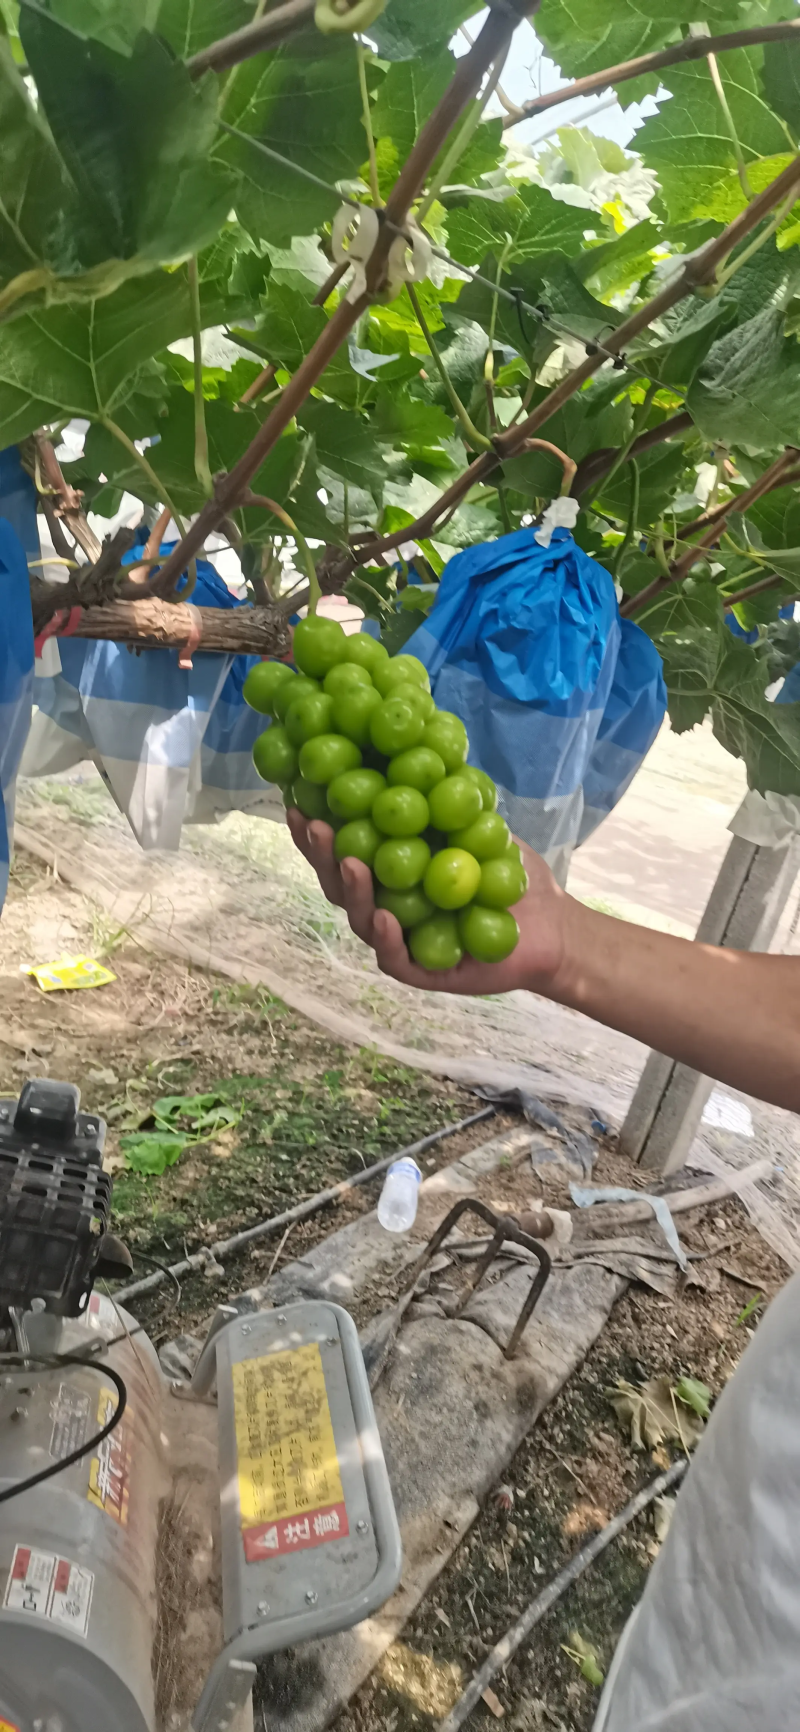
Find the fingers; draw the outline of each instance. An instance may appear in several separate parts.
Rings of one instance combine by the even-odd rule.
[[[334,854],[335,833],[331,827],[323,821],[315,820],[307,825],[308,850],[308,858],[317,874],[321,886],[328,900],[340,906],[345,905],[345,891],[343,883],[341,867]]]
[[[343,902],[351,928],[355,934],[371,947],[374,943],[373,929],[375,914],[374,892],[371,870],[364,862],[348,856],[342,863]]]
[[[288,824],[294,841],[316,873],[328,901],[345,909],[352,930],[361,940],[374,949],[379,968],[386,975],[406,985],[422,990],[477,995],[508,990],[522,983],[507,963],[481,964],[466,956],[456,968],[446,971],[429,971],[416,964],[410,956],[400,924],[388,910],[376,909],[372,874],[365,862],[349,857],[339,864],[334,853],[335,836],[331,827],[320,820],[308,821],[295,807],[287,813]]]
[[[474,989],[464,983],[466,971],[475,969],[476,965],[470,961],[464,961],[456,968],[446,971],[432,971],[424,969],[413,961],[408,952],[400,924],[388,910],[378,910],[374,916],[372,941],[380,971],[404,984],[429,991],[466,992]]]
[[[307,832],[308,825],[306,820],[297,807],[290,807],[287,811],[287,823],[294,842],[306,859],[310,859]]]
[[[288,824],[294,841],[316,873],[323,891],[329,901],[339,907],[345,902],[340,869],[334,854],[334,833],[331,827],[320,821],[308,822],[296,808],[291,808],[287,815]]]
[[[373,922],[373,943],[379,968],[387,975],[410,984],[419,984],[424,972],[410,958],[399,921],[387,910],[377,910]]]
[[[351,857],[338,864],[334,851],[334,832],[330,826],[319,820],[308,821],[294,808],[288,814],[288,822],[293,839],[316,873],[324,893],[329,901],[345,908],[352,930],[367,944],[373,944],[373,922],[375,910],[371,870],[362,862]]]

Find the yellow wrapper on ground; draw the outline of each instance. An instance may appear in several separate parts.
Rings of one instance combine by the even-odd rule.
[[[22,965],[20,971],[34,978],[43,991],[71,990],[97,987],[114,982],[118,977],[96,960],[88,956],[64,956],[50,963],[39,965]]]

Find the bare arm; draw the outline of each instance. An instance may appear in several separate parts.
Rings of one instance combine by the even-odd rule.
[[[593,1017],[700,1071],[775,1104],[800,1112],[800,959],[753,954],[699,944],[634,925],[590,910],[560,889],[543,861],[522,845],[531,886],[514,911],[522,933],[516,950],[506,963],[483,965],[468,958],[448,973],[429,973],[411,962],[398,922],[386,910],[375,910],[370,869],[356,861],[334,862],[332,829],[292,811],[288,816],[294,840],[314,867],[328,899],[346,908],[353,931],[375,950],[380,969],[402,982],[422,988],[477,996],[525,988]]]

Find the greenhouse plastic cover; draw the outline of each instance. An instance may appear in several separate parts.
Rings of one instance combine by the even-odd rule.
[[[34,657],[28,569],[28,559],[39,556],[35,503],[31,482],[22,469],[16,448],[0,451],[0,491],[4,513],[0,520],[0,617],[3,623],[0,633],[0,909],[5,897],[8,879],[16,775],[30,723]]]
[[[680,1493],[668,1535],[652,1571],[641,1602],[623,1634],[607,1683],[593,1732],[796,1732],[800,1724],[800,1571],[797,1566],[800,1501],[797,1454],[800,1431],[800,1276],[795,1275],[772,1305],[718,1403]]]
[[[499,807],[514,832],[538,850],[563,880],[573,847],[586,839],[621,798],[653,742],[666,712],[666,696],[660,658],[651,640],[632,622],[620,618],[612,576],[578,547],[568,530],[556,528],[548,549],[537,544],[534,529],[525,529],[456,555],[445,568],[432,612],[404,647],[426,664],[438,707],[459,714],[470,734],[470,759],[491,775],[500,791]]]
[[[38,706],[21,766],[23,774],[37,776],[66,770],[87,759],[94,760],[141,846],[177,850],[184,821],[205,822],[236,808],[275,810],[275,793],[260,780],[252,760],[252,746],[265,720],[248,708],[241,693],[245,678],[258,656],[196,653],[192,668],[179,668],[177,650],[147,650],[135,655],[124,644],[65,638],[46,643],[34,684],[34,701]],[[199,559],[193,601],[198,606],[232,608],[240,605],[209,562]],[[139,558],[148,532],[143,528],[125,563]],[[175,543],[163,543],[160,552],[166,558]]]

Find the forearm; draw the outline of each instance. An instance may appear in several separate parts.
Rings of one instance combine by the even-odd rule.
[[[550,986],[544,988],[548,996],[632,1036],[699,1071],[793,1111],[800,1111],[800,959],[743,952],[700,944],[627,923],[593,911],[571,898],[566,898],[564,960]]]
[[[526,988],[582,1012],[706,1074],[793,1111],[800,1111],[800,958],[761,955],[711,947],[656,932],[590,910],[559,888],[545,863],[528,848],[522,847],[530,885],[513,911],[519,926],[519,945],[504,962],[484,965],[466,955],[458,966],[443,972],[429,972],[412,961],[398,921],[386,910],[376,910],[370,868],[355,859],[335,862],[332,829],[293,810],[288,820],[296,843],[314,867],[329,900],[345,907],[353,931],[375,950],[380,969],[397,980],[422,989],[481,996]]]

